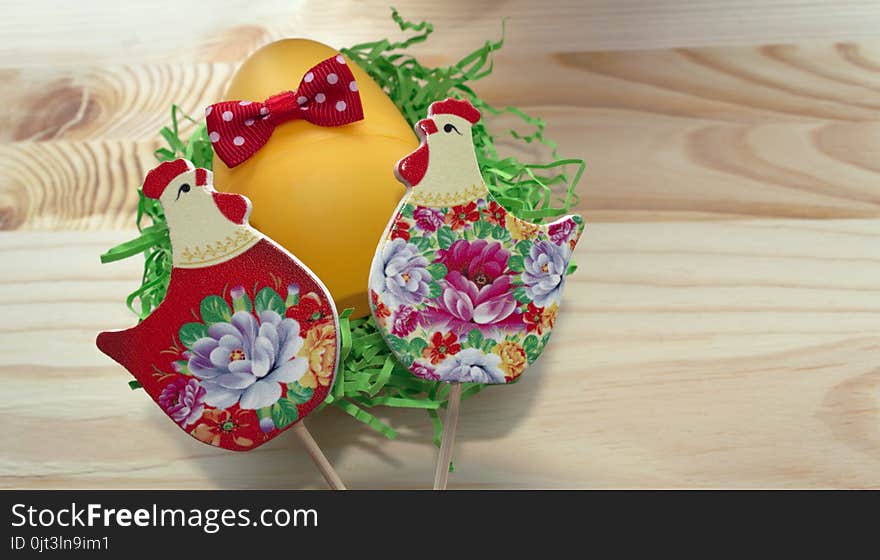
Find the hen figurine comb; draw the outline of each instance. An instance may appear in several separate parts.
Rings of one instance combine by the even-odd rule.
[[[443,444],[435,486],[445,487],[449,461],[442,454],[450,452],[462,382],[502,384],[516,381],[545,348],[557,318],[567,269],[575,246],[584,228],[581,216],[568,215],[548,224],[534,224],[512,215],[496,201],[486,187],[478,167],[471,130],[480,119],[480,112],[465,100],[449,99],[431,104],[428,116],[414,126],[421,140],[420,147],[397,163],[396,177],[409,188],[386,229],[375,254],[369,282],[372,312],[387,343],[401,363],[418,377],[452,383]]]
[[[293,427],[334,488],[343,486],[300,421],[324,401],[334,382],[340,353],[339,324],[335,305],[321,281],[300,261],[249,225],[250,200],[236,194],[218,193],[212,186],[212,173],[182,159],[163,163],[148,173],[143,186],[144,195],[161,203],[170,233],[172,252],[172,270],[166,298],[146,319],[128,330],[101,332],[97,338],[97,347],[128,370],[156,403],[178,427],[197,440],[210,445],[236,451],[249,451]]]

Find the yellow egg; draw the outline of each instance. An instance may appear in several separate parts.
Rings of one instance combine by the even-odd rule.
[[[244,163],[229,169],[215,155],[213,167],[218,190],[243,194],[254,202],[250,223],[293,253],[319,276],[334,297],[338,310],[355,306],[355,317],[369,314],[367,287],[372,256],[385,227],[404,193],[404,188],[395,178],[393,172],[396,162],[419,145],[412,129],[386,94],[358,65],[347,61],[357,81],[364,112],[364,121],[337,127],[322,127],[300,120],[279,125],[266,145]],[[287,39],[264,46],[243,63],[231,81],[225,99],[260,101],[282,91],[295,89],[306,72],[316,64],[336,54],[337,50],[317,42],[301,39]]]

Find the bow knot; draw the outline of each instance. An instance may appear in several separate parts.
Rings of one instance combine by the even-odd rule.
[[[274,95],[266,99],[264,104],[268,111],[267,119],[269,119],[276,125],[295,119],[301,116],[302,109],[296,100],[296,93],[291,91],[286,91]]]
[[[319,126],[338,126],[358,121],[363,119],[363,111],[356,81],[342,56],[338,55],[323,61],[308,71],[295,91],[286,91],[273,95],[263,102],[241,101],[222,101],[206,108],[206,121],[210,141],[219,158],[229,167],[235,167],[250,157],[267,143],[276,126],[291,120],[302,119]]]

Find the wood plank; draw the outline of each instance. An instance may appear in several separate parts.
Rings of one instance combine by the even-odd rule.
[[[806,43],[784,46],[742,47],[592,53],[575,51],[538,55],[514,55],[504,49],[496,56],[493,74],[474,85],[479,93],[497,106],[513,105],[534,110],[548,108],[617,110],[632,113],[744,124],[765,124],[771,122],[872,122],[880,119],[880,41],[857,44]],[[17,110],[0,112],[0,142],[60,140],[154,140],[160,127],[168,125],[170,108],[175,103],[198,119],[205,105],[223,98],[224,90],[238,63],[138,64],[72,67],[60,65],[0,70],[0,99]],[[447,55],[428,54],[421,58],[427,65],[446,66],[456,61]],[[533,70],[525,81],[520,68],[524,65]]]
[[[284,37],[305,36],[340,46],[398,36],[390,19],[387,1],[335,1],[332,6],[316,1],[265,0],[258,3],[242,0],[218,0],[182,3],[174,0],[139,0],[123,4],[110,0],[92,0],[86,7],[59,0],[38,3],[4,2],[0,31],[5,39],[0,48],[0,67],[40,66],[46,64],[119,64],[137,60],[144,63],[236,61],[268,41]],[[444,51],[460,55],[477,44],[499,35],[501,20],[507,16],[511,51],[517,54],[706,46],[781,43],[811,40],[837,41],[876,38],[880,20],[880,5],[871,1],[747,0],[725,1],[566,0],[538,3],[522,0],[499,3],[488,0],[439,3],[427,0],[397,2],[403,16],[415,20],[425,19],[436,24],[436,40]],[[422,46],[422,52],[435,47]]]
[[[880,343],[880,220],[869,220],[735,221],[720,223],[615,223],[590,225],[577,253],[579,270],[570,280],[554,340],[534,370],[516,386],[491,389],[463,403],[452,488],[758,487],[880,487],[880,378],[875,360]],[[0,253],[17,267],[0,270],[0,352],[5,358],[0,374],[8,398],[0,410],[0,419],[8,429],[0,433],[0,487],[278,488],[321,487],[321,478],[292,437],[279,438],[252,454],[230,454],[209,448],[180,434],[143,395],[127,389],[127,375],[94,348],[96,331],[132,324],[133,318],[121,302],[138,281],[138,260],[99,265],[97,255],[132,232],[19,232],[0,235]],[[388,442],[332,409],[310,418],[309,427],[346,483],[353,488],[423,488],[429,485],[436,451],[430,444],[430,425],[422,413],[393,411],[384,416],[403,432],[400,440]]]
[[[159,143],[109,142],[27,142],[0,145],[0,165],[5,171],[0,180],[0,230],[9,230],[24,227],[42,229],[132,228],[137,202],[137,191],[145,174],[156,163],[152,153]]]
[[[236,65],[225,63],[207,64],[128,65],[106,66],[53,66],[0,70],[0,98],[17,110],[0,112],[0,143],[13,142],[69,140],[156,140],[160,129],[170,124],[171,105],[178,105],[186,112],[201,119],[205,104],[220,100]],[[184,130],[191,129],[184,120]]]
[[[601,221],[762,218],[863,218],[880,216],[880,166],[874,156],[880,149],[880,121],[857,123],[779,123],[744,125],[606,110],[570,110],[549,108],[537,111],[545,117],[552,135],[560,140],[561,154],[582,154],[589,166],[579,190],[581,197],[575,209],[584,213],[589,221]],[[145,172],[156,164],[151,153],[160,143],[119,141],[87,142],[28,142],[0,145],[0,165],[8,171],[0,178],[0,229],[67,229],[126,228],[132,226],[137,202],[136,190]],[[499,128],[516,125],[511,119],[501,120]],[[518,152],[505,142],[509,152]]]
[[[748,217],[860,218],[880,216],[880,166],[875,155],[880,151],[880,103],[876,102],[880,81],[880,43],[865,45],[816,45],[566,54],[557,56],[499,57],[494,75],[479,85],[486,98],[499,105],[515,104],[547,119],[549,137],[558,140],[562,156],[583,156],[589,163],[578,208],[593,221],[724,219]],[[48,67],[8,71],[1,77],[0,97],[26,108],[0,114],[0,164],[8,171],[0,180],[0,229],[131,227],[135,206],[134,189],[154,162],[151,153],[159,144],[157,130],[168,123],[170,104],[179,103],[187,111],[198,115],[204,105],[219,97],[235,65],[221,63],[62,68]],[[502,134],[508,127],[522,128],[515,118],[490,118],[505,151],[527,157],[548,156],[547,151],[516,146]],[[515,69],[524,62],[539,72],[525,83]],[[449,63],[449,58],[433,57],[431,63]]]
[[[499,34],[501,19],[509,15],[507,43],[478,91],[496,105],[515,105],[546,118],[548,136],[559,141],[561,154],[589,161],[578,207],[590,221],[551,348],[521,383],[464,401],[451,488],[880,487],[880,375],[875,361],[880,344],[880,176],[880,4],[872,1],[718,0],[581,0],[442,3],[414,0],[397,3],[404,17],[433,21],[437,32],[413,51],[428,64],[447,64]],[[185,3],[163,0],[22,3],[1,1],[4,15],[0,28],[0,231],[0,255],[8,266],[0,267],[1,422],[0,488],[324,488],[324,482],[292,435],[249,454],[228,454],[180,435],[144,395],[127,389],[127,375],[94,348],[95,333],[135,321],[121,302],[140,280],[139,259],[101,266],[97,255],[132,235],[136,188],[149,168],[172,102],[194,114],[219,97],[241,59],[278,37],[307,36],[338,46],[399,36],[384,2],[343,2],[218,0]],[[347,483],[355,488],[428,488],[437,451],[430,444],[430,425],[422,412],[382,412],[403,434],[390,443],[332,408],[309,419],[309,427]],[[516,146],[500,136],[502,150],[528,157],[547,157],[546,149]],[[498,132],[519,123],[502,116],[491,123]]]

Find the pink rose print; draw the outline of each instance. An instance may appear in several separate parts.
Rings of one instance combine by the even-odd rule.
[[[160,406],[167,412],[170,417],[182,427],[186,428],[199,420],[203,414],[206,391],[199,383],[197,379],[187,379],[182,377],[174,380],[164,387],[158,398]]]
[[[440,228],[444,223],[444,219],[442,214],[439,210],[431,208],[419,206],[413,211],[413,218],[418,228],[426,232],[433,232]]]
[[[569,240],[576,231],[576,223],[572,220],[565,220],[561,222],[552,224],[548,227],[548,231],[551,241],[557,245],[563,245]]]
[[[447,274],[440,282],[442,292],[431,309],[426,310],[430,320],[445,322],[448,328],[460,334],[475,328],[485,330],[502,325],[509,328],[523,328],[520,314],[515,314],[516,304],[512,294],[510,273],[507,266],[510,255],[498,242],[490,242],[480,239],[475,241],[457,240],[448,249],[439,251],[439,262],[446,266]]]
[[[397,336],[404,337],[412,333],[419,324],[419,313],[412,307],[404,306],[398,310],[393,319],[391,333]]]

